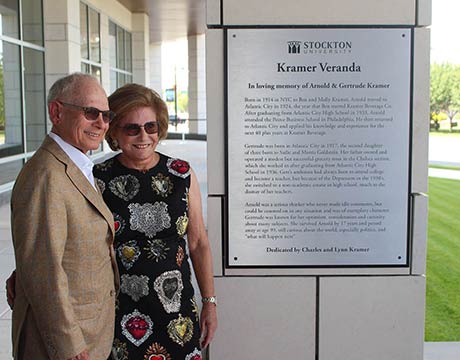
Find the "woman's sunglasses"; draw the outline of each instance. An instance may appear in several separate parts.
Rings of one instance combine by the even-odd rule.
[[[102,114],[103,121],[106,123],[110,123],[112,121],[116,114],[112,111],[108,110],[103,111],[98,109],[94,107],[86,107],[68,103],[60,101],[56,101],[58,102],[64,106],[74,108],[83,111],[85,118],[90,121],[95,121],[99,118],[99,114]]]
[[[153,134],[158,133],[159,128],[158,126],[158,122],[147,122],[143,125],[135,124],[134,123],[123,125],[125,126],[117,126],[122,129],[123,129],[124,133],[129,136],[135,136],[139,134],[142,127],[143,128],[147,134]]]

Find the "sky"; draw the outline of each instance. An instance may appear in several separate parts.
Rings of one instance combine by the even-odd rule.
[[[431,36],[431,63],[435,62],[440,63],[447,62],[460,64],[460,43],[459,39],[460,31],[460,23],[459,19],[460,11],[460,0],[432,0],[432,15]]]

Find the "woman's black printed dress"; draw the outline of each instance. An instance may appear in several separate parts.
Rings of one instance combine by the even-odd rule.
[[[197,304],[194,297],[185,239],[188,221],[188,193],[190,186],[190,168],[187,162],[160,154],[159,163],[153,168],[145,172],[127,168],[115,157],[95,166],[94,177],[106,203],[113,213],[116,233],[114,245],[120,274],[120,291],[117,304],[114,341],[111,357],[116,360],[201,360],[199,341],[200,335]]]

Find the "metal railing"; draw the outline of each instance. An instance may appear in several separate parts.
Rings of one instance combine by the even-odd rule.
[[[185,140],[185,139],[206,141],[207,137],[206,130],[206,119],[184,119],[180,118],[176,121],[175,119],[170,118],[167,139],[180,139]],[[193,129],[198,129],[201,127],[202,129],[198,131],[194,131]]]

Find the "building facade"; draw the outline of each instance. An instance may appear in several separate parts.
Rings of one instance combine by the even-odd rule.
[[[168,86],[161,77],[165,67],[174,68],[175,64],[162,62],[164,51],[161,42],[151,43],[149,34],[150,14],[146,11],[134,11],[125,6],[135,2],[123,2],[107,0],[0,0],[0,165],[0,201],[8,201],[10,191],[16,177],[23,165],[33,154],[52,127],[47,117],[46,100],[47,91],[55,80],[70,73],[78,71],[91,74],[98,78],[108,95],[124,83],[134,82],[150,86],[163,95],[163,88]],[[205,116],[204,73],[204,34],[191,36],[186,40],[193,58],[184,60],[191,66],[186,66],[188,106],[188,118],[202,121],[191,121],[186,130],[181,131],[205,133],[204,121]],[[92,152],[91,156],[96,158],[111,150],[105,142],[98,150]]]

